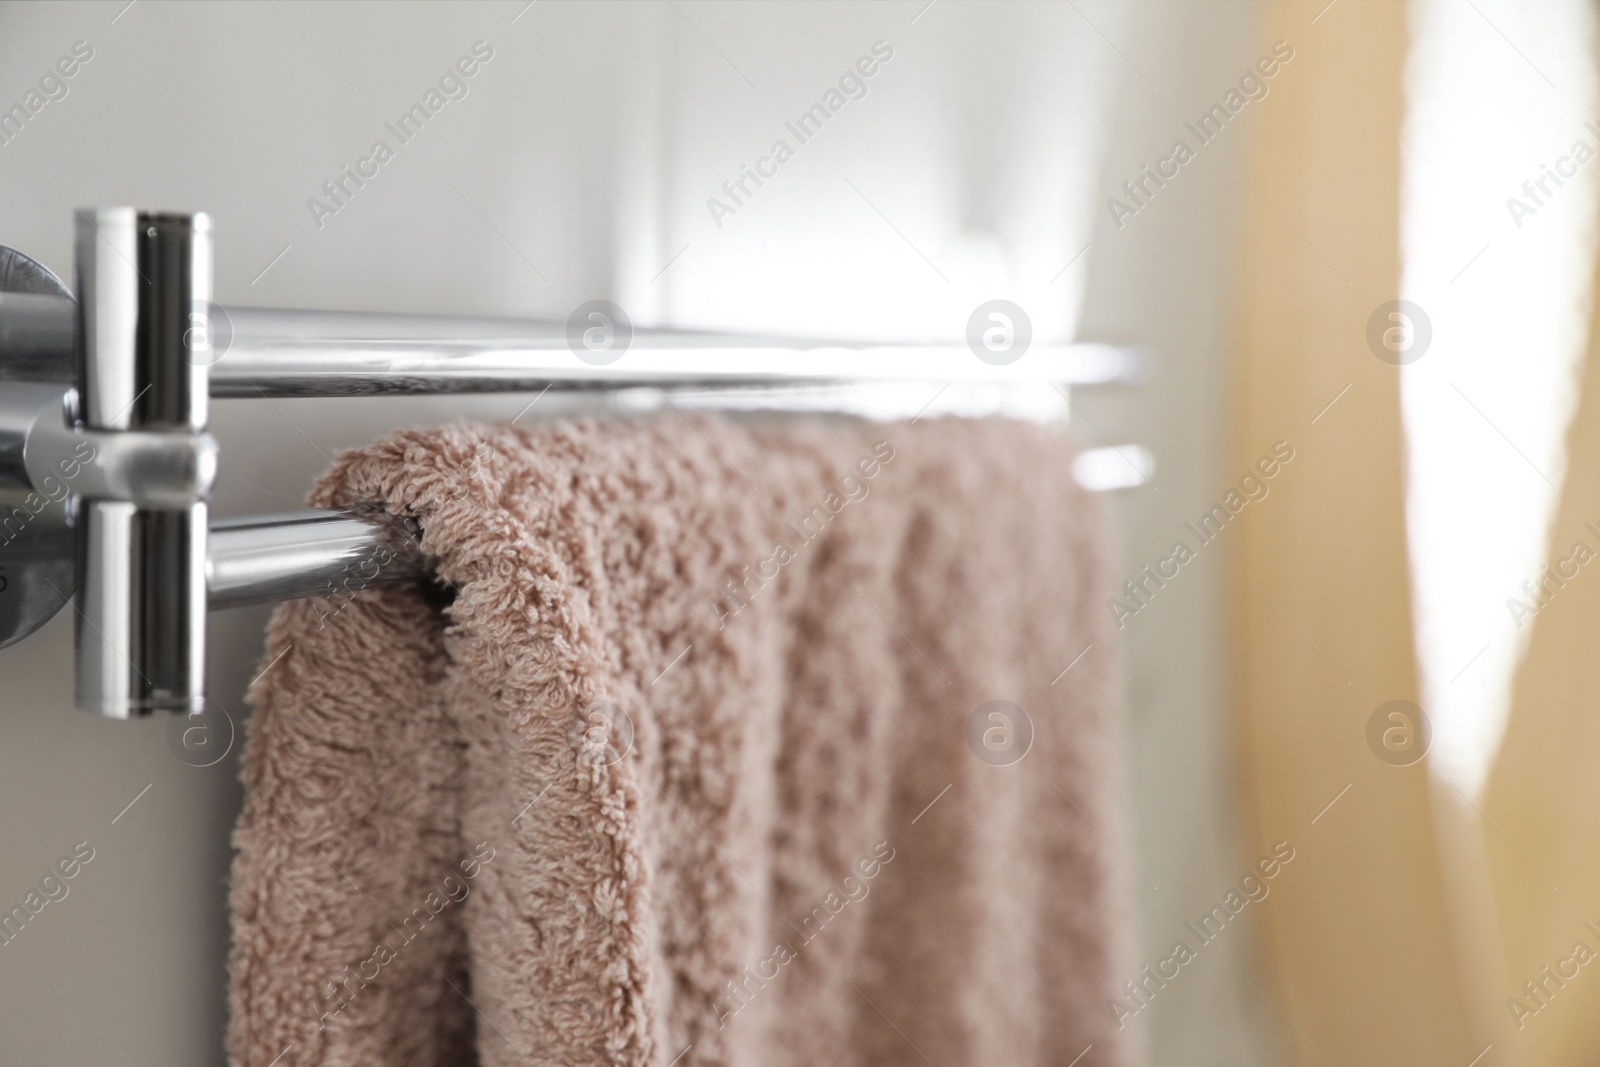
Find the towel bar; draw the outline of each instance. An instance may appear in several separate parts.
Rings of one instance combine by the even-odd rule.
[[[615,305],[599,300],[580,306],[567,322],[223,307],[212,301],[212,233],[208,215],[147,212],[121,207],[76,212],[75,297],[52,273],[22,254],[0,246],[0,648],[23,639],[75,597],[76,704],[111,718],[203,709],[206,610],[304,597],[345,596],[376,582],[417,578],[428,571],[413,530],[380,514],[319,510],[211,521],[206,507],[218,465],[218,444],[206,431],[210,397],[328,397],[544,390],[604,391],[637,408],[671,393],[677,404],[706,408],[854,411],[863,396],[949,387],[958,398],[1058,394],[1063,387],[1137,382],[1149,372],[1151,359],[1140,349],[1104,344],[1042,344],[978,352],[977,346],[859,344],[635,327]],[[1118,459],[1139,478],[1148,476],[1149,454],[1131,445]]]

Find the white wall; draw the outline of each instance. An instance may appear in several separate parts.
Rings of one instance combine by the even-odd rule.
[[[121,203],[212,212],[217,226],[217,294],[221,303],[520,314],[562,319],[582,300],[608,296],[642,322],[899,338],[956,337],[978,301],[1003,296],[1028,308],[1038,337],[1109,336],[1154,342],[1167,359],[1160,380],[1130,396],[1084,396],[1079,406],[1113,438],[1154,447],[1160,485],[1122,500],[1127,561],[1145,560],[1224,483],[1223,335],[1242,136],[1207,152],[1162,199],[1120,231],[1109,226],[1102,199],[1254,58],[1252,9],[1230,5],[996,4],[671,4],[191,5],[108,3],[0,6],[0,107],[9,107],[80,39],[95,55],[0,153],[0,238],[70,278],[70,207]],[[223,1019],[227,834],[239,799],[233,760],[191,768],[168,751],[165,722],[103,723],[71,710],[69,616],[0,658],[0,903],[10,903],[78,840],[97,850],[70,890],[0,951],[0,1047],[19,1064],[215,1064]],[[1142,962],[1233,881],[1247,862],[1234,837],[1215,558],[1128,631],[1138,864],[1160,889],[1144,885]],[[368,402],[216,402],[212,422],[224,455],[217,514],[293,508],[334,449],[362,444],[390,426],[516,414],[529,397]],[[1139,1020],[1154,1063],[1264,1063],[1260,1008],[1242,981],[1250,946],[1242,939],[1217,950]],[[305,203],[345,164],[354,164],[395,119],[480,39],[495,55],[427,126],[319,229]],[[895,51],[854,101],[719,226],[705,203],[880,40]],[[235,716],[260,645],[261,608],[212,617],[211,696]]]

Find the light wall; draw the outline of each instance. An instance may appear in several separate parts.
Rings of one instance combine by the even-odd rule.
[[[1188,128],[1232,87],[1272,42],[1260,38],[1262,9],[1250,4],[1135,3],[1125,34],[1117,38],[1120,92],[1101,180],[1101,201],[1090,262],[1082,330],[1086,336],[1138,339],[1152,344],[1162,357],[1158,376],[1137,391],[1087,393],[1077,403],[1088,421],[1087,440],[1144,441],[1156,455],[1155,486],[1115,497],[1123,555],[1117,582],[1136,578],[1187,536],[1184,524],[1206,513],[1244,473],[1230,468],[1231,310],[1235,304],[1236,224],[1241,198],[1255,195],[1247,184],[1253,133],[1273,94],[1248,104],[1221,134],[1202,146]],[[1232,529],[1207,545],[1124,624],[1128,725],[1132,739],[1131,800],[1137,836],[1142,927],[1139,954],[1125,978],[1171,954],[1174,941],[1196,942],[1184,924],[1197,921],[1251,869],[1239,816],[1233,709],[1227,672],[1231,621],[1223,593]],[[1247,981],[1268,989],[1260,970],[1257,921],[1247,911],[1127,1023],[1144,1031],[1148,1064],[1223,1065],[1282,1063],[1277,1044],[1281,1023]],[[1122,189],[1182,140],[1197,152],[1159,189],[1146,179],[1142,206]],[[1105,204],[1112,196],[1138,211],[1130,216]],[[1296,76],[1291,62],[1275,78]]]

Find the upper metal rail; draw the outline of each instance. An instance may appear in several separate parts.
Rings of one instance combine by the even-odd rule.
[[[668,328],[636,328],[609,316],[580,330],[559,322],[505,318],[231,307],[209,304],[190,352],[191,365],[206,368],[210,396],[221,398],[335,397],[404,394],[534,391],[547,388],[593,391],[655,386],[674,391],[915,382],[1084,386],[1133,382],[1146,375],[1150,358],[1138,348],[1098,343],[1040,343],[1007,364],[984,362],[960,345],[848,342],[716,333]],[[69,296],[0,295],[1,343],[29,359],[0,360],[0,379],[64,380],[75,358],[77,309]]]
[[[945,345],[888,345],[719,334],[675,329],[635,329],[611,319],[580,331],[559,323],[510,319],[240,308],[228,308],[214,315],[214,345],[221,351],[210,369],[211,396],[320,396],[537,390],[546,387],[587,390],[655,386],[672,389],[734,388],[857,382],[916,382],[1051,383],[1079,386],[1131,381],[1143,373],[1147,359],[1135,349],[1104,344],[1035,345],[1009,365],[986,364],[964,348]],[[584,333],[599,336],[595,350],[585,348]]]

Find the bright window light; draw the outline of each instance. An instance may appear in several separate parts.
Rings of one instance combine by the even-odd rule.
[[[1503,731],[1513,673],[1531,628],[1507,606],[1542,567],[1549,527],[1565,469],[1564,438],[1586,335],[1594,251],[1593,226],[1600,173],[1592,10],[1586,0],[1551,0],[1515,5],[1505,0],[1413,0],[1404,160],[1402,296],[1420,306],[1432,322],[1432,345],[1420,358],[1399,370],[1408,450],[1408,520],[1424,706],[1435,722],[1434,769],[1470,796],[1480,791]]]

